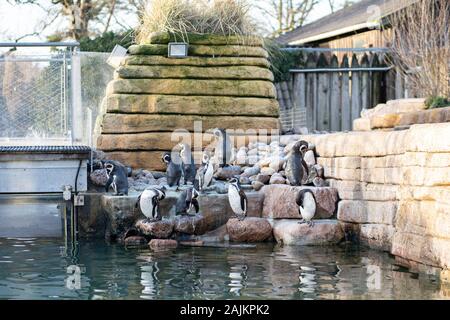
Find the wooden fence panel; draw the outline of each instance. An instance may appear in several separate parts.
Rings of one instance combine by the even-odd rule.
[[[361,73],[359,72],[353,72],[352,70],[351,75],[351,119],[352,121],[360,117],[361,103],[361,98],[360,79]],[[359,63],[357,58],[355,54],[354,54],[352,58],[352,63],[351,68],[360,68]]]
[[[330,87],[331,85],[330,100],[330,131],[340,131],[341,129],[341,80],[339,72],[333,72],[331,75],[331,80]],[[330,65],[331,68],[339,68],[338,60],[337,56],[334,55],[331,60]]]
[[[329,105],[330,79],[329,77],[330,73],[326,72],[318,73],[318,78],[317,111],[317,129],[321,131],[329,130]],[[318,68],[327,68],[328,64],[325,55],[322,53],[319,58],[317,65]]]

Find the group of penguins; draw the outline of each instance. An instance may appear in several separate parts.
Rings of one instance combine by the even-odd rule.
[[[180,195],[176,204],[176,215],[189,215],[194,210],[196,215],[200,210],[198,199],[200,195],[211,184],[216,169],[228,166],[232,147],[229,138],[224,129],[215,129],[213,132],[215,140],[214,156],[210,157],[208,153],[203,153],[202,164],[197,170],[190,146],[186,144],[179,144],[179,152],[166,153],[161,157],[166,166],[167,183],[169,187],[175,187],[178,191],[182,180],[187,187]],[[304,173],[309,174],[308,167],[303,158],[305,153],[308,149],[308,142],[299,140],[292,148],[287,157],[284,167],[286,176],[292,186],[301,186]],[[167,188],[163,186],[150,186],[139,195],[136,205],[146,217],[149,222],[161,220],[160,203],[165,199]],[[236,218],[242,221],[247,217],[248,199],[239,182],[239,177],[234,177],[228,180],[228,197],[230,206]],[[300,223],[306,223],[310,226],[314,225],[312,221],[316,211],[316,199],[311,189],[303,189],[296,194],[296,200],[302,220]],[[118,194],[124,194],[124,189],[120,181],[127,177],[127,169],[117,170],[114,161],[109,161],[104,165],[108,175],[107,191],[111,188]]]

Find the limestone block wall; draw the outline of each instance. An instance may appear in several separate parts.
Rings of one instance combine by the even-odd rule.
[[[279,128],[278,107],[272,73],[269,68],[268,54],[264,48],[262,40],[258,38],[247,39],[245,45],[241,45],[242,39],[231,37],[189,35],[189,57],[184,59],[172,59],[167,57],[168,41],[174,41],[173,36],[162,32],[151,37],[149,44],[131,46],[127,57],[121,67],[116,70],[114,79],[108,86],[104,103],[104,116],[98,126],[97,148],[106,152],[112,158],[123,162],[133,167],[140,167],[153,170],[164,170],[164,165],[161,160],[162,152],[171,150],[178,141],[172,141],[172,132],[177,129],[185,129],[190,132],[194,132],[194,121],[202,121],[202,132],[218,127],[226,129],[265,129],[270,130]]]
[[[349,236],[353,236],[371,247],[387,251],[395,255],[398,260],[409,267],[419,267],[426,265],[446,269],[450,269],[450,122],[444,123],[412,125],[408,130],[354,132],[323,135],[302,136],[301,138],[316,144],[318,162],[325,167],[325,175],[331,186],[337,188],[340,201],[338,207],[337,217],[344,226]]]

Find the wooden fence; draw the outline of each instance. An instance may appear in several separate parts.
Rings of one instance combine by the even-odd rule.
[[[353,120],[360,117],[362,109],[372,108],[389,100],[408,97],[405,81],[395,67],[389,67],[385,61],[384,53],[362,53],[349,56],[345,54],[339,61],[338,56],[327,52],[309,52],[307,57],[305,66],[291,71],[291,81],[283,82],[276,84],[281,113],[281,121],[284,131],[292,130],[297,131],[302,127],[307,127],[309,131],[344,131],[352,129]]]

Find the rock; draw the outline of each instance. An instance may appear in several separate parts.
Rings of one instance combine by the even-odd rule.
[[[235,161],[237,165],[243,165],[247,164],[247,153],[245,148],[240,148],[236,154],[236,159]]]
[[[253,181],[252,184],[253,189],[256,191],[260,191],[264,186],[264,184],[258,181]]]
[[[103,195],[101,198],[101,207],[106,217],[106,236],[112,239],[121,239],[127,230],[133,227],[135,223],[138,219],[143,217],[139,210],[135,210],[135,204],[137,200],[137,196],[119,196]]]
[[[286,185],[270,185],[264,186],[263,190],[265,197],[263,211],[263,217],[268,218],[280,219],[299,218],[299,211],[295,199],[298,192],[303,189],[309,189],[314,193],[317,203],[317,210],[315,219],[327,219],[333,216],[336,209],[338,199],[337,190],[329,187],[320,188],[310,187],[294,187]]]
[[[219,194],[227,194],[228,192],[228,186],[227,184],[223,182],[218,181],[212,186],[214,187],[214,191]]]
[[[326,187],[326,182],[323,178],[317,177],[315,177],[312,182],[315,187]]]
[[[174,218],[174,231],[180,233],[192,235],[201,235],[207,232],[207,225],[205,220],[202,215],[198,214],[194,216],[178,216]]]
[[[315,154],[314,156],[314,151],[310,150],[309,150],[305,153],[304,157],[304,160],[309,167],[314,166],[316,163]]]
[[[278,184],[286,184],[286,180],[281,174],[275,173],[270,179],[269,184],[273,185]]]
[[[298,224],[299,220],[274,220],[273,233],[277,242],[286,245],[327,245],[340,243],[344,238],[344,233],[338,221],[334,220],[316,220],[311,228],[306,224]]]
[[[239,180],[241,185],[251,185],[251,182],[249,178],[244,176],[241,176]]]
[[[260,242],[264,241],[268,239],[272,236],[272,228],[270,224],[266,219],[253,217],[248,217],[244,220],[240,221],[237,219],[230,219],[227,223],[227,230],[231,241],[236,242]]]
[[[148,244],[152,250],[168,249],[177,248],[178,244],[176,240],[158,239],[152,239]]]
[[[242,175],[242,176],[247,177],[249,177],[257,175],[259,173],[260,173],[261,168],[259,166],[255,165],[255,166],[245,169]]]
[[[130,236],[132,237],[127,237],[124,242],[125,246],[128,247],[139,247],[147,245],[148,242],[145,237],[141,236]]]
[[[256,165],[260,159],[260,156],[258,155],[249,155],[247,159],[249,165]]]
[[[317,177],[323,178],[324,176],[324,167],[321,165],[319,164],[317,164],[313,166],[313,168],[317,174]]]
[[[273,169],[269,167],[265,167],[267,168],[262,168],[261,170],[261,174],[270,176],[274,174],[275,173],[277,172]]]
[[[341,200],[338,205],[338,211],[337,216],[340,221],[363,224],[379,224],[394,225],[395,218],[398,206],[398,202],[394,201],[363,201]]]
[[[277,157],[272,157],[269,166],[272,169],[276,172],[280,171],[282,168],[285,162],[283,158],[281,157],[275,156]]]
[[[228,167],[219,168],[216,173],[215,176],[216,179],[223,180],[227,180],[232,178],[241,174],[241,167],[239,166],[226,166]]]
[[[173,231],[174,227],[174,222],[170,220],[164,220],[153,222],[148,222],[145,220],[141,220],[136,223],[136,227],[140,232],[146,236],[153,238],[161,239],[165,239],[169,238]]]
[[[188,43],[195,45],[241,45],[245,44],[247,45],[263,47],[264,43],[263,38],[255,36],[251,36],[249,37],[228,35],[226,36],[211,34],[185,33],[186,38]],[[149,34],[144,43],[155,44],[167,44],[170,42],[175,42],[179,41],[179,37],[173,33],[165,32],[156,32]],[[232,63],[229,64],[233,65]]]
[[[395,232],[395,228],[393,226],[384,224],[362,224],[360,227],[360,242],[370,247],[370,248],[385,251],[390,253],[392,245],[392,240]]]
[[[256,177],[256,181],[260,182],[264,184],[265,184],[269,183],[270,179],[270,176],[268,175],[262,174],[258,174]]]
[[[104,187],[106,184],[108,180],[106,169],[97,169],[99,170],[94,170],[90,175],[89,177],[92,183],[97,186]]]

